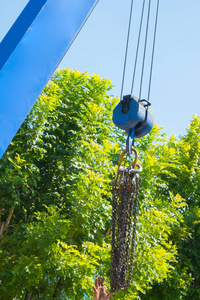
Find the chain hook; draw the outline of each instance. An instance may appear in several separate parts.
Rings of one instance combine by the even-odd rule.
[[[116,178],[113,184],[112,195],[112,238],[111,261],[111,291],[117,291],[120,289],[126,289],[130,286],[133,270],[133,266],[136,238],[136,230],[139,201],[139,192],[141,180],[139,174],[142,170],[141,166],[138,163],[138,153],[133,147],[132,151],[136,154],[133,163],[128,167],[122,165],[123,157],[127,152],[125,149],[122,153],[119,160]]]
[[[132,172],[133,176],[131,181],[132,185],[134,180],[135,180],[135,176],[136,174],[141,172],[142,171],[142,167],[137,163],[138,161],[138,153],[136,149],[132,147],[132,151],[135,153],[135,157],[134,161],[131,165],[130,169],[129,170],[127,169],[130,175]],[[121,178],[123,173],[123,177],[125,177],[126,168],[121,166],[124,156],[127,152],[128,155],[127,149],[125,149],[122,153],[119,160],[117,172],[115,179],[115,181],[117,181],[119,176],[119,179],[118,186],[120,186]]]

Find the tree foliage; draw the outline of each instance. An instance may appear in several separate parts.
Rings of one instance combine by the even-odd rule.
[[[0,258],[0,294],[3,299],[81,299],[92,296],[93,276],[104,275],[109,286],[111,231],[111,183],[115,173],[119,156],[125,144],[124,133],[114,127],[112,120],[112,111],[119,99],[106,95],[112,86],[111,82],[98,76],[66,69],[56,72],[31,111],[0,162],[0,234],[1,239]],[[199,117],[194,116],[186,135],[177,139],[173,135],[169,140],[156,125],[149,135],[137,141],[135,146],[139,151],[140,163],[143,167],[142,176],[143,180],[140,198],[140,207],[137,231],[137,240],[134,267],[134,274],[131,286],[127,291],[119,291],[112,299],[160,299],[160,294],[165,299],[183,299],[199,297],[199,260],[198,256],[199,242],[199,184],[200,122]]]
[[[199,257],[200,241],[200,156],[200,118],[194,115],[190,125],[188,126],[186,135],[181,137],[177,140],[174,136],[172,136],[165,147],[162,147],[165,152],[166,153],[170,154],[167,160],[169,162],[165,173],[162,172],[159,176],[165,184],[160,187],[159,192],[163,195],[167,195],[169,192],[174,195],[180,195],[187,205],[183,208],[179,207],[182,217],[182,221],[179,226],[172,226],[171,233],[169,239],[170,242],[176,245],[177,251],[176,260],[173,269],[162,283],[154,283],[153,288],[146,296],[142,297],[142,299],[157,299],[160,297],[167,300],[170,299],[200,299],[200,261]]]

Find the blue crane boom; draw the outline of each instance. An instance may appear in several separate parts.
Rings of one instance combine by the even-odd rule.
[[[0,159],[21,125],[28,113],[39,96],[78,32],[91,9],[97,0],[30,0],[18,18],[0,44]]]

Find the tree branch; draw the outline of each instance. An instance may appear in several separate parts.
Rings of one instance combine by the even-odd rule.
[[[57,284],[53,295],[53,299],[56,299],[60,294],[62,290],[63,283],[64,283],[62,279],[60,278]]]
[[[6,222],[1,222],[0,225],[0,242],[1,240],[5,230],[7,229],[10,223],[10,221],[12,217],[14,211],[14,207],[13,209],[12,207],[7,218]]]

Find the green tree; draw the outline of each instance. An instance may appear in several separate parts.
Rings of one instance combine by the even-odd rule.
[[[125,135],[112,124],[112,110],[118,101],[116,97],[108,96],[107,93],[112,86],[111,82],[98,76],[65,69],[55,73],[0,162],[0,195],[1,199],[0,214],[1,218],[0,279],[0,294],[3,299],[67,299],[83,299],[85,294],[91,298],[94,275],[104,275],[109,285],[111,229],[111,183],[116,171],[118,159],[125,144]],[[181,281],[181,272],[185,271],[184,285],[189,286],[191,279],[189,271],[180,265],[180,244],[191,237],[191,231],[189,225],[185,223],[186,217],[185,213],[189,210],[189,200],[176,188],[178,172],[183,168],[183,163],[176,153],[178,146],[184,138],[177,141],[172,137],[169,141],[156,125],[150,134],[137,142],[136,146],[140,154],[140,162],[144,169],[142,173],[143,182],[140,200],[140,210],[137,231],[137,242],[134,266],[134,274],[131,286],[127,291],[119,291],[112,299],[136,299],[141,294],[141,299],[147,291],[157,285],[162,286],[162,282],[174,277],[175,271],[180,275],[177,280],[182,294]],[[189,137],[184,143],[188,146],[191,142]],[[199,210],[196,202],[195,214]],[[198,187],[198,175],[195,180]],[[126,164],[131,163],[127,158]]]
[[[169,191],[175,195],[179,194],[185,201],[187,205],[182,211],[183,221],[181,226],[176,226],[172,227],[172,231],[169,240],[177,246],[176,262],[173,266],[173,270],[168,275],[166,279],[161,283],[154,283],[152,290],[147,295],[142,297],[142,299],[175,299],[200,299],[200,261],[199,257],[200,241],[200,117],[194,115],[190,125],[187,129],[186,135],[176,139],[173,135],[167,144],[163,149],[165,154],[163,157],[165,157],[168,165],[165,173],[160,173],[159,177],[165,184],[160,186],[157,190],[157,193],[161,193],[163,195],[167,195]],[[167,158],[167,153],[170,154]]]

